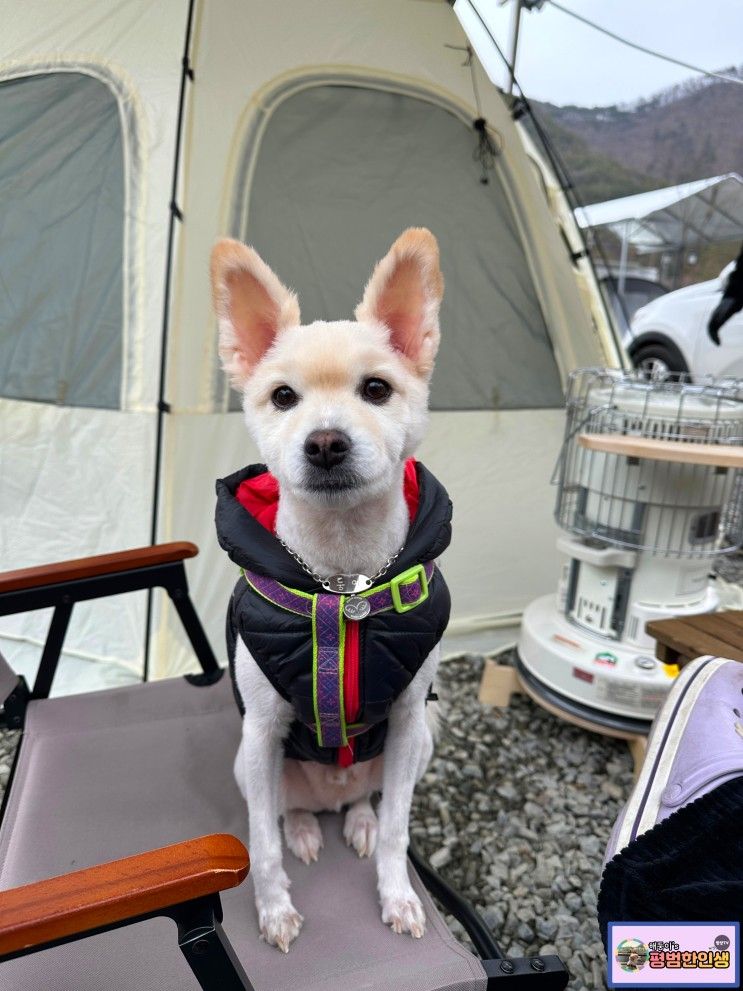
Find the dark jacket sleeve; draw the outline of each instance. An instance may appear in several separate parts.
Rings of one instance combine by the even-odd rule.
[[[731,273],[719,302],[710,315],[707,327],[708,335],[715,345],[720,346],[720,330],[729,319],[743,308],[743,246],[734,267]]]
[[[743,305],[743,246],[735,264],[735,266],[730,275],[723,295],[727,298],[732,298]]]

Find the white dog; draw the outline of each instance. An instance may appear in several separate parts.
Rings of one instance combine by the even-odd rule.
[[[317,859],[324,840],[315,812],[347,808],[343,835],[360,856],[376,855],[382,918],[395,932],[423,936],[425,915],[407,874],[409,817],[414,786],[427,766],[434,745],[424,709],[439,659],[439,641],[448,617],[448,594],[441,575],[413,549],[394,605],[387,590],[369,620],[365,590],[381,587],[397,574],[410,542],[438,554],[448,542],[450,503],[433,476],[409,460],[423,437],[427,421],[428,384],[439,342],[438,312],[443,290],[436,239],[425,228],[405,231],[375,268],[353,320],[300,325],[298,301],[252,249],[232,239],[218,242],[212,254],[212,279],[223,366],[243,398],[245,419],[271,475],[250,468],[226,481],[217,518],[221,544],[248,570],[235,591],[232,610],[275,610],[255,619],[238,617],[232,674],[245,709],[242,738],[234,772],[249,809],[252,870],[261,935],[286,953],[304,921],[292,903],[282,860],[280,817],[288,849],[306,863]],[[405,675],[386,710],[382,731],[373,715],[360,730],[349,707],[373,709],[369,680],[386,681],[385,656],[368,644],[391,643],[386,631],[404,629],[413,615],[425,649],[406,676],[398,660],[388,666]],[[315,656],[296,678],[301,703],[314,704],[315,721],[297,715],[292,688],[282,689],[285,664],[252,644],[253,630],[274,615],[304,631],[288,644]],[[347,658],[340,668],[341,703],[318,702],[317,671],[328,645],[310,646],[309,624],[321,607],[331,611],[338,600],[347,616],[337,613]],[[276,503],[259,525],[235,500],[258,479],[261,500],[276,480]],[[351,699],[358,689],[349,680],[353,649],[363,659],[368,698]],[[316,751],[322,759],[298,759],[289,743],[293,731],[297,739],[332,743]],[[352,627],[366,623],[365,655],[350,639]],[[298,606],[267,605],[286,585]],[[278,572],[256,560],[263,545],[281,566]],[[420,479],[420,508],[412,507],[406,485]],[[255,528],[241,553],[236,532],[249,522]],[[341,585],[311,604],[324,579]],[[322,705],[340,705],[340,731]],[[378,821],[369,798],[381,789]],[[393,639],[392,650],[404,656],[405,638]],[[427,564],[429,581],[423,580],[421,564]],[[428,513],[427,521],[416,521],[415,513]]]

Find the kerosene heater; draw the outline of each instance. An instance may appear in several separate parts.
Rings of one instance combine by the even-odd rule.
[[[556,521],[563,531],[557,547],[566,556],[557,592],[533,601],[523,615],[516,666],[531,689],[567,712],[614,729],[643,732],[669,689],[677,670],[654,659],[654,642],[644,629],[647,621],[716,610],[719,599],[710,576],[715,556],[737,550],[743,542],[743,476],[743,381],[649,381],[636,372],[583,368],[570,376],[565,434],[553,481],[557,484]]]

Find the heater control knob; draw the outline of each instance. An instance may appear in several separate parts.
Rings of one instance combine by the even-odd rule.
[[[635,666],[643,670],[653,670],[656,666],[656,662],[654,658],[648,656],[640,655],[635,658]]]

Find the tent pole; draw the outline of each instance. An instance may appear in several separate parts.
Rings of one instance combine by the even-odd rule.
[[[675,263],[674,282],[673,288],[676,289],[680,286],[682,278],[684,266],[684,261],[686,250],[686,238],[687,228],[685,223],[682,223],[682,228],[680,241],[677,250]]]
[[[190,61],[190,52],[195,4],[195,0],[189,0],[187,13],[176,127],[168,234],[163,297],[163,318],[162,322],[156,430],[150,543],[154,545],[157,541],[158,521],[160,501],[161,469],[165,414],[171,410],[165,399],[172,271],[175,242],[176,222],[183,222],[183,215],[177,204],[179,173],[186,95],[188,83],[193,81],[194,76]],[[148,682],[150,671],[150,647],[153,607],[153,589],[148,589],[146,608],[143,679]]]
[[[515,4],[512,22],[512,37],[509,70],[508,90],[507,90],[508,96],[512,96],[515,83],[515,72],[519,38],[521,18],[523,6],[523,0],[515,0]]]

